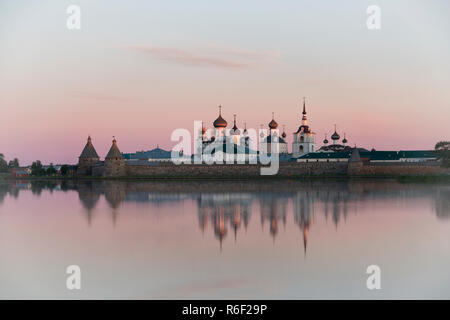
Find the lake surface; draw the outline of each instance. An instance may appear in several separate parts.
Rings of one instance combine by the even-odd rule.
[[[329,299],[450,298],[450,183],[401,183],[393,181],[242,181],[141,182],[119,181],[46,182],[0,181],[0,298],[118,299]],[[78,265],[81,269],[81,290],[67,290],[66,284],[68,265]],[[381,270],[381,290],[368,290],[366,267],[377,264]]]

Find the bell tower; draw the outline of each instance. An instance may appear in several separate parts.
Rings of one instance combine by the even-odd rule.
[[[307,122],[307,116],[305,100],[307,98],[303,98],[303,108],[301,124],[297,131],[294,134],[292,146],[292,154],[293,158],[297,158],[308,153],[312,152],[316,152],[315,136],[316,134],[312,132]]]

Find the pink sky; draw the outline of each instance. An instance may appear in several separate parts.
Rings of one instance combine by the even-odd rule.
[[[94,145],[102,158],[106,155],[114,135],[122,152],[152,149],[158,144],[167,150],[176,144],[169,139],[175,128],[193,129],[193,120],[202,120],[209,127],[217,116],[217,105],[223,105],[223,117],[232,125],[233,114],[237,113],[239,126],[258,128],[262,123],[266,128],[273,111],[280,127],[285,124],[289,142],[300,123],[301,97],[307,96],[308,119],[320,146],[325,133],[331,134],[336,123],[341,137],[345,131],[350,144],[380,150],[431,149],[438,140],[450,139],[450,43],[448,35],[450,6],[446,1],[424,2],[409,1],[406,14],[403,5],[380,1],[383,17],[381,30],[371,31],[365,27],[366,5],[354,0],[335,8],[299,1],[286,1],[287,8],[268,2],[250,2],[240,9],[235,4],[211,4],[207,2],[187,8],[170,6],[158,1],[151,4],[132,1],[112,6],[102,1],[95,3],[80,1],[82,12],[82,30],[70,31],[65,28],[65,3],[32,5],[18,1],[13,4],[0,4],[0,107],[1,111],[0,150],[8,160],[17,157],[26,165],[39,158],[44,163],[76,163],[88,135],[92,136]]]

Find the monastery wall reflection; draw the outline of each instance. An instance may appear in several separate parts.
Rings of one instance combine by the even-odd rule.
[[[268,226],[268,233],[274,241],[282,226],[286,226],[288,215],[292,216],[302,235],[305,254],[307,248],[308,234],[314,226],[315,215],[323,215],[326,220],[330,219],[337,228],[343,219],[347,219],[349,211],[358,214],[358,206],[368,200],[409,199],[429,199],[434,212],[439,219],[448,219],[450,215],[450,183],[400,183],[393,181],[290,181],[286,180],[274,181],[194,181],[174,181],[166,182],[132,181],[21,181],[7,181],[0,183],[0,207],[6,196],[18,198],[23,190],[28,190],[38,197],[44,192],[76,192],[86,215],[87,224],[91,225],[99,201],[102,195],[110,207],[111,219],[115,225],[118,220],[118,215],[127,215],[126,211],[121,209],[121,203],[130,202],[154,208],[186,201],[193,201],[197,209],[199,231],[204,232],[210,227],[219,242],[221,249],[224,238],[232,236],[236,242],[240,233],[245,234],[253,212],[258,212],[262,230]]]

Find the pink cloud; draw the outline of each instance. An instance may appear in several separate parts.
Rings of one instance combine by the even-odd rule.
[[[250,60],[254,62],[258,61],[271,62],[278,62],[281,58],[281,52],[256,51],[240,48],[232,48],[221,46],[213,45],[209,47],[217,54],[232,56]]]
[[[124,102],[128,100],[128,99],[121,97],[109,94],[97,92],[79,91],[75,91],[70,93],[70,95],[75,98],[86,99],[98,100],[105,101],[120,102]]]
[[[135,46],[131,49],[147,54],[156,59],[162,60],[179,64],[184,65],[203,67],[214,67],[230,69],[242,69],[251,68],[250,64],[223,58],[211,55],[202,55],[179,49],[148,46]]]

